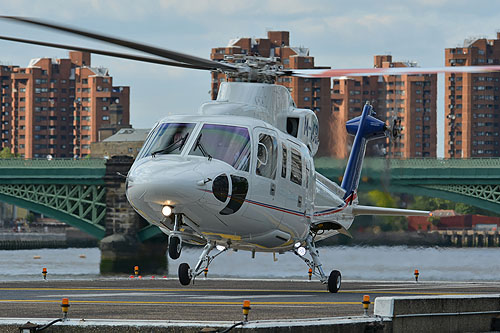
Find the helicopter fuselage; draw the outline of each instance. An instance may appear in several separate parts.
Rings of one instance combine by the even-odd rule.
[[[318,145],[317,119],[312,111],[295,108],[288,92],[284,87],[265,84],[239,83],[226,83],[217,101],[207,103],[202,106],[198,115],[177,115],[164,118],[153,128],[129,173],[127,184],[127,197],[134,208],[149,222],[158,226],[169,235],[174,227],[174,219],[161,213],[164,206],[171,206],[173,215],[182,214],[183,222],[179,231],[183,241],[202,245],[210,241],[237,249],[260,251],[283,251],[291,249],[297,242],[303,242],[309,233],[314,213],[317,188],[313,157]],[[343,206],[343,200],[326,187],[317,191],[325,204]],[[285,133],[287,125],[291,134]]]

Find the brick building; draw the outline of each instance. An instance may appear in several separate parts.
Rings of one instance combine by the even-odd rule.
[[[408,231],[419,231],[442,230],[497,230],[500,225],[500,217],[495,217],[479,215],[457,215],[452,210],[453,214],[446,214],[441,216],[438,221],[433,223],[432,218],[421,216],[411,216],[407,217],[408,223]]]
[[[90,152],[90,144],[101,140],[113,134],[123,127],[129,127],[129,87],[113,87],[111,78],[107,69],[91,67],[90,53],[70,52],[69,59],[53,59],[49,58],[33,59],[25,69],[15,66],[0,66],[1,134],[2,147],[9,147],[13,153],[28,158],[36,158],[48,156],[60,157],[87,156]]]
[[[239,38],[231,40],[226,47],[213,48],[210,56],[212,60],[223,60],[232,61],[228,58],[235,55],[244,55],[277,58],[278,64],[281,64],[284,68],[299,69],[328,68],[329,67],[316,67],[314,63],[314,57],[309,55],[309,49],[302,47],[296,47],[290,46],[290,37],[288,31],[268,31],[267,38]],[[288,88],[294,101],[299,108],[306,108],[314,111],[319,119],[320,127],[319,133],[320,137],[320,145],[317,155],[322,156],[329,150],[328,146],[337,143],[329,137],[330,133],[331,115],[330,79],[326,78],[320,79],[316,79],[292,77],[278,78],[276,83],[284,86]],[[212,99],[216,99],[218,88],[220,83],[229,79],[222,73],[212,73],[211,95]]]
[[[466,73],[445,75],[445,147],[444,152],[446,158],[496,157],[500,156],[499,140],[500,122],[499,115],[500,103],[499,99],[500,73],[488,73],[474,74]],[[497,33],[497,39],[488,39],[484,38],[465,40],[463,47],[445,48],[445,58],[446,66],[498,65],[500,61],[500,33]]]
[[[347,136],[345,125],[346,121],[360,115],[364,105],[368,101],[373,105],[378,117],[384,120],[396,117],[401,120],[402,132],[401,137],[389,147],[383,143],[377,142],[369,148],[369,155],[388,155],[398,158],[429,157],[436,157],[437,133],[437,117],[436,108],[437,86],[437,75],[385,75],[334,79],[332,87],[332,104],[333,121],[330,125],[330,133],[328,137],[332,140],[343,140],[337,145],[330,144],[326,155],[342,158],[346,158],[349,154],[352,138]],[[412,63],[393,62],[391,55],[375,55],[374,60],[374,67],[381,68],[416,66]]]

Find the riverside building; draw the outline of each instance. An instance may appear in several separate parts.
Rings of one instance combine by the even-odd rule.
[[[84,157],[90,154],[90,143],[101,141],[124,127],[129,127],[129,87],[120,87],[114,86],[108,70],[100,67],[91,67],[91,58],[89,53],[81,52],[69,52],[69,59],[57,59],[47,58],[33,59],[26,68],[15,66],[0,66],[0,89],[1,110],[0,119],[2,148],[7,147],[15,154],[25,158],[60,157]]]
[[[476,74],[465,73],[445,75],[445,158],[500,157],[500,121],[499,117],[500,111],[499,89],[500,85],[500,73],[491,72]],[[496,39],[476,38],[465,40],[463,47],[445,48],[445,58],[446,66],[498,65],[500,61],[500,33],[497,33]]]

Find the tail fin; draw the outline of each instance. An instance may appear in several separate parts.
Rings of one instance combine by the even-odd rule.
[[[356,191],[358,187],[365,153],[366,146],[368,141],[380,138],[385,137],[387,128],[386,124],[382,121],[372,116],[374,113],[371,105],[367,102],[364,108],[361,116],[352,119],[346,122],[346,128],[348,133],[355,136],[348,162],[343,178],[341,186],[345,191],[344,200],[351,204],[355,196]]]

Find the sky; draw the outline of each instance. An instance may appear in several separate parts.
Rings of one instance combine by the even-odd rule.
[[[126,0],[15,0],[0,0],[0,14],[48,19],[61,24],[74,26],[202,57],[209,58],[211,48],[227,45],[230,39],[238,37],[265,37],[268,30],[290,30],[290,45],[308,47],[316,65],[337,68],[364,68],[373,66],[373,54],[391,54],[394,61],[416,61],[420,67],[444,66],[444,48],[460,46],[466,38],[479,37],[495,38],[500,25],[500,1],[484,0],[479,3],[463,0],[366,1],[305,0],[152,0],[148,1]],[[109,68],[115,85],[131,86],[131,122],[134,128],[149,128],[159,119],[169,114],[194,113],[203,102],[209,100],[210,76],[208,72],[155,65],[94,55],[91,65]],[[97,48],[122,52],[126,50],[106,44],[46,30],[23,26],[13,22],[0,20],[0,34],[9,36]],[[0,64],[27,66],[30,59],[44,57],[67,58],[67,51],[0,41]],[[443,83],[441,78],[438,102],[438,147],[442,143],[443,105]]]

